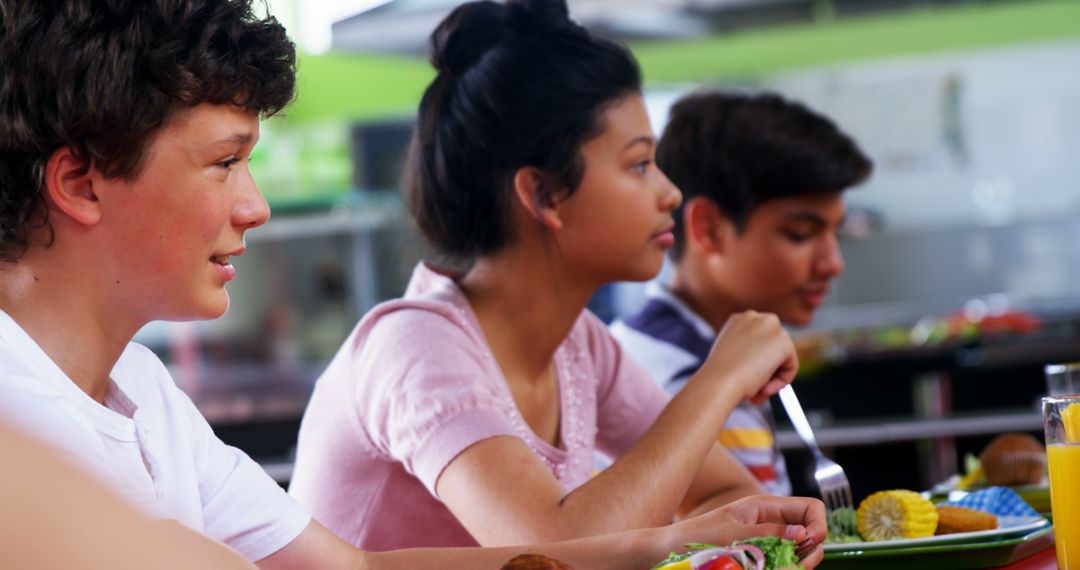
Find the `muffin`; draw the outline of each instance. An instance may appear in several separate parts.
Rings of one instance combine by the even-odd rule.
[[[1042,482],[1046,468],[1046,453],[1040,441],[1028,434],[1010,433],[997,436],[983,449],[980,460],[988,484],[994,486],[1001,485],[1005,486],[1035,484]]]

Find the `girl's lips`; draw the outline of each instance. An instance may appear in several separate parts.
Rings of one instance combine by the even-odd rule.
[[[668,248],[674,245],[675,239],[672,231],[666,231],[653,235],[652,240],[662,247]]]

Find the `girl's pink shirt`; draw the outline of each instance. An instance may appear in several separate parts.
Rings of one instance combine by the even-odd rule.
[[[465,296],[449,274],[422,263],[414,271],[404,298],[379,304],[362,319],[319,380],[301,426],[295,470],[290,491],[322,524],[356,546],[374,551],[423,546],[470,546],[478,544],[436,496],[435,484],[443,469],[465,448],[492,436],[513,436],[525,442],[545,464],[567,494],[593,476],[596,450],[616,458],[638,441],[656,419],[670,398],[622,351],[603,323],[585,310],[555,354],[561,402],[560,448],[541,440],[523,420]]]

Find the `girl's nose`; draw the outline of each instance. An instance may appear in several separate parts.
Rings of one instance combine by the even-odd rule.
[[[678,187],[673,184],[661,171],[660,173],[661,194],[660,201],[661,208],[666,211],[670,211],[675,209],[682,203],[682,194]]]

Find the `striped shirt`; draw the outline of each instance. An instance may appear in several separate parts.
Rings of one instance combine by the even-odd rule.
[[[700,367],[708,356],[717,333],[708,323],[665,288],[655,283],[649,285],[647,303],[638,313],[611,323],[611,333],[622,345],[626,353],[646,369],[657,383],[670,394],[676,394]],[[746,401],[733,410],[718,437],[718,442],[725,447],[754,474],[768,492],[775,495],[791,495],[791,487],[783,457],[776,445],[771,410],[768,402],[759,406]]]

